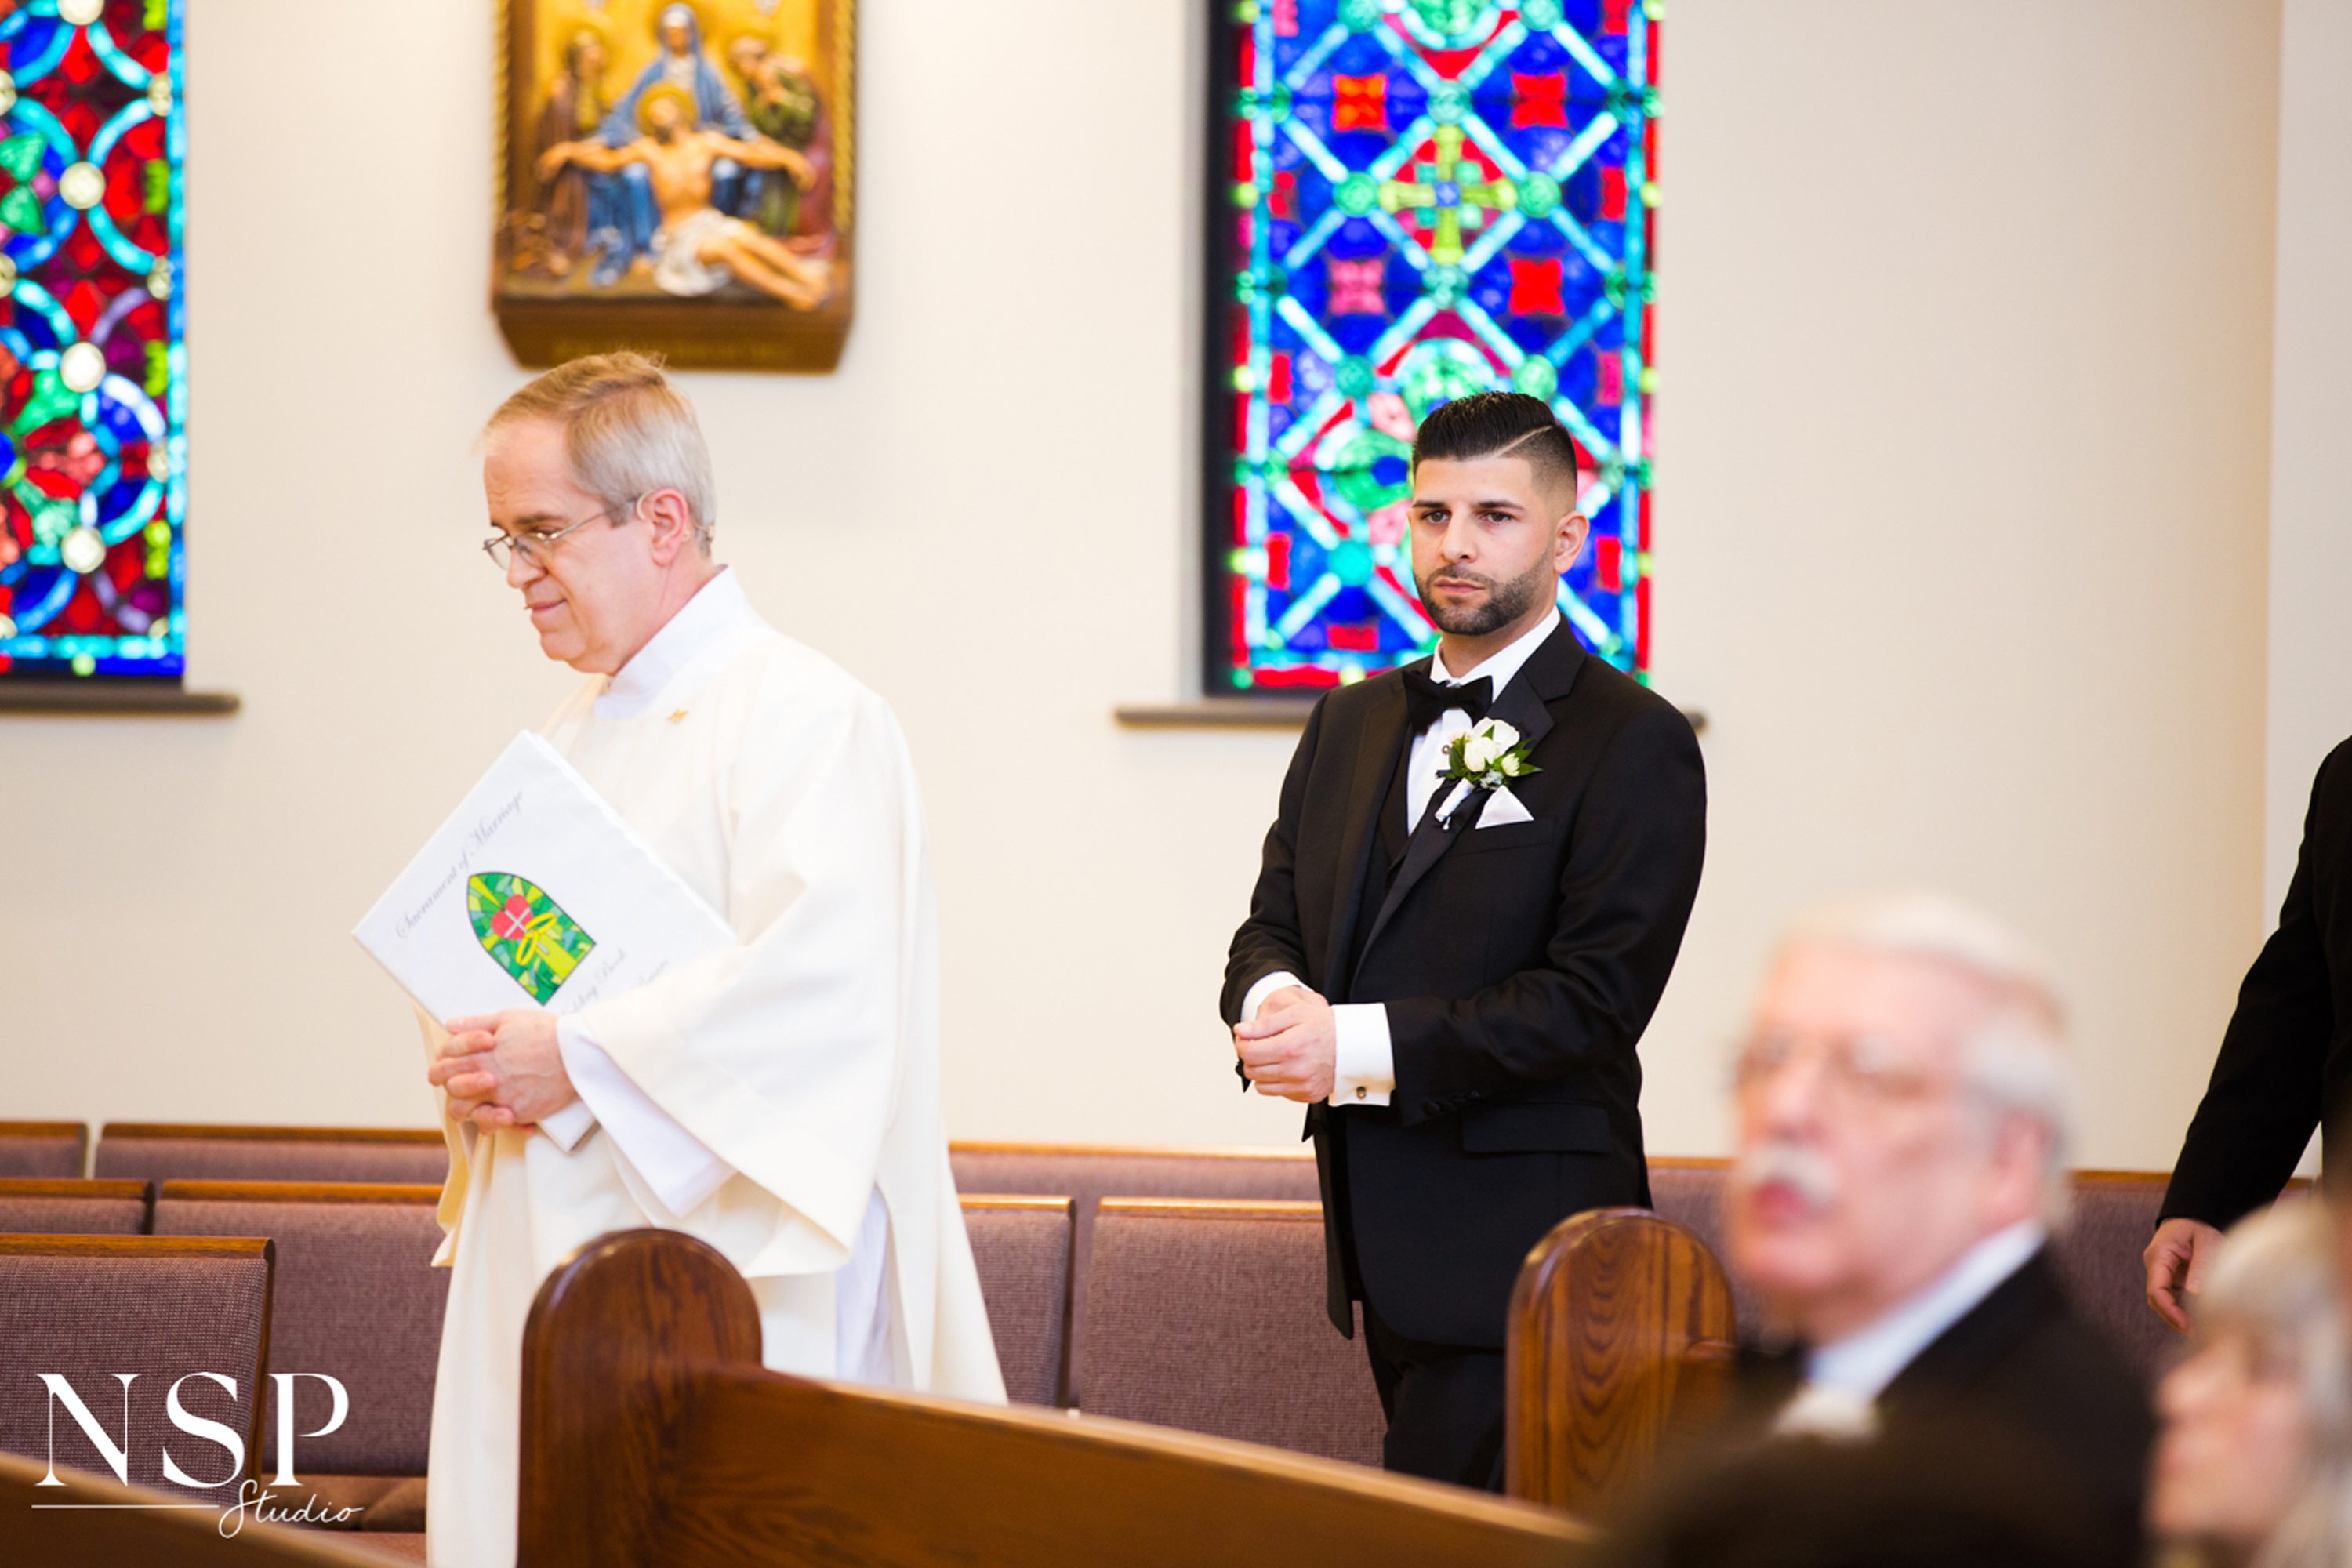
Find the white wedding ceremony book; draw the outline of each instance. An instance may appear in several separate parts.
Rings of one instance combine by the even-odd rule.
[[[540,735],[525,732],[510,744],[355,928],[352,935],[413,998],[437,1020],[535,1005],[562,1016],[646,984],[675,966],[731,945],[735,937],[724,921],[635,835],[604,799]]]

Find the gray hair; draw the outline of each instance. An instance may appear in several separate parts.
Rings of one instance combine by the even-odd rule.
[[[2066,1220],[2071,1194],[2068,1173],[2073,1143],[2073,1115],[2064,1047],[2064,1013],[2052,971],[2035,949],[2005,924],[1980,910],[1940,895],[1915,891],[1874,896],[1831,906],[1801,921],[1785,939],[1782,951],[1803,946],[1828,946],[1937,963],[1961,970],[1992,994],[1995,1005],[1966,1037],[1965,1082],[1976,1098],[1996,1115],[2020,1115],[2044,1129],[2045,1153],[2040,1205],[2044,1221],[2055,1227]]]
[[[685,500],[698,546],[708,556],[715,526],[715,489],[710,457],[692,405],[667,381],[659,357],[623,352],[574,359],[541,374],[508,398],[483,427],[482,441],[491,445],[505,427],[524,421],[545,421],[562,426],[573,480],[618,516],[655,490],[676,489]]]
[[[2193,1309],[2200,1339],[2236,1331],[2250,1339],[2257,1362],[2294,1376],[2311,1436],[2303,1473],[2281,1521],[2252,1560],[2255,1568],[2330,1568],[2352,1557],[2352,1343],[2336,1272],[2334,1217],[2323,1202],[2289,1198],[2244,1220],[2230,1231]]]

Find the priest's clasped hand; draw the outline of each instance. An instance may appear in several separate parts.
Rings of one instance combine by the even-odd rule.
[[[1245,1072],[1259,1093],[1311,1104],[1329,1098],[1334,1085],[1336,1064],[1336,1029],[1332,1006],[1322,995],[1302,986],[1286,986],[1269,994],[1261,1004],[1255,1018],[1234,1026],[1234,1047]]]
[[[446,1022],[450,1039],[428,1068],[428,1081],[447,1091],[449,1117],[456,1121],[470,1120],[485,1129],[527,1127],[562,1109],[577,1097],[559,1050],[556,1016],[540,1009],[512,1009],[493,1015],[456,1018]]]

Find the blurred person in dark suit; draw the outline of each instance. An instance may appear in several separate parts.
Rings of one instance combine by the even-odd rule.
[[[2151,1421],[2142,1388],[2066,1300],[2046,1247],[2064,1210],[2070,1121],[2057,994],[2038,957],[1999,921],[1942,899],[1911,894],[1851,904],[1801,925],[1781,946],[1735,1068],[1738,1154],[1727,1195],[1727,1258],[1773,1319],[1777,1348],[1745,1363],[1724,1441],[1734,1448],[1788,1440],[1926,1443],[1940,1429],[1980,1432],[2020,1468],[2060,1486],[2097,1544],[2082,1561],[2135,1561]]]
[[[1894,1429],[1874,1442],[1792,1436],[1722,1448],[1676,1476],[1619,1527],[1598,1557],[1606,1568],[2078,1568],[2086,1563],[2116,1563],[2112,1529],[2082,1509],[2065,1479],[2015,1450],[2000,1429],[1959,1418]]]

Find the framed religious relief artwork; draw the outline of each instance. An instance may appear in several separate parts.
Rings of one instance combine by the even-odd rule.
[[[622,347],[661,352],[677,366],[825,372],[838,363],[854,306],[854,0],[506,0],[492,303],[500,329],[520,363],[536,367]]]

